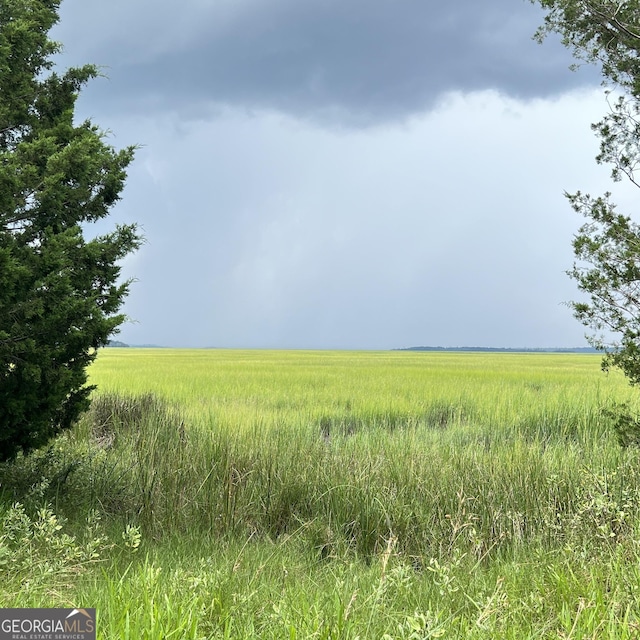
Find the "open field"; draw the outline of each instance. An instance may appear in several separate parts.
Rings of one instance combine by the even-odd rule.
[[[638,408],[637,390],[629,388],[620,373],[602,374],[597,355],[374,352],[307,352],[115,349],[102,351],[91,371],[91,382],[99,386],[91,412],[67,435],[43,452],[0,469],[5,514],[0,535],[0,564],[5,575],[0,591],[0,606],[97,606],[101,638],[135,638],[632,638],[640,635],[640,456],[635,448],[621,449],[602,410],[617,401]]]

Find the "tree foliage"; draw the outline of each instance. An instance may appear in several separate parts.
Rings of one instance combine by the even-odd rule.
[[[576,235],[573,245],[577,260],[569,274],[589,297],[588,302],[573,302],[574,315],[593,332],[589,337],[591,344],[605,353],[602,367],[619,366],[632,384],[640,384],[640,226],[629,217],[618,212],[609,192],[597,198],[578,192],[567,196],[573,208],[587,219]],[[625,179],[640,187],[637,176],[640,165],[640,5],[639,1],[583,0],[537,0],[547,11],[544,24],[536,35],[540,41],[550,32],[558,33],[577,59],[600,66],[607,94],[611,100],[609,111],[601,121],[591,126],[601,140],[596,162],[610,164],[614,181]]]
[[[636,97],[640,94],[640,9],[636,0],[531,0],[539,3],[547,12],[543,25],[536,34],[538,41],[542,40],[546,34],[554,32],[561,36],[563,44],[569,48],[577,59],[600,66],[605,80],[623,87]]]
[[[119,312],[130,283],[119,283],[120,269],[117,262],[141,244],[135,225],[118,226],[110,233],[90,239],[84,237],[91,223],[106,217],[119,198],[134,149],[115,150],[105,142],[105,134],[89,121],[74,123],[74,110],[77,97],[85,83],[99,74],[95,65],[69,69],[61,75],[53,71],[52,58],[61,47],[49,39],[48,32],[58,20],[59,0],[0,0],[0,460],[10,459],[19,451],[30,451],[71,425],[87,407],[92,387],[87,385],[86,368],[125,318]]]

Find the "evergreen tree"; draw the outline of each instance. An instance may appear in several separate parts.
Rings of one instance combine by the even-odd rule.
[[[117,262],[140,245],[141,240],[135,225],[118,226],[111,233],[88,240],[83,234],[89,223],[105,218],[120,196],[134,148],[117,151],[105,142],[105,134],[89,121],[74,123],[75,102],[83,85],[99,73],[94,65],[69,69],[61,75],[54,72],[52,58],[61,48],[47,36],[58,19],[59,0],[0,0],[0,460],[5,460],[39,446],[72,424],[88,406],[91,387],[87,385],[87,367],[125,318],[119,312],[130,283],[119,283],[120,268]]]

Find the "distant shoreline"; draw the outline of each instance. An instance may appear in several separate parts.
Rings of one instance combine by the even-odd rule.
[[[554,348],[518,348],[496,347],[468,347],[414,346],[415,347],[399,348],[392,349],[392,351],[409,351],[440,352],[477,352],[500,353],[576,353],[595,354],[600,352],[592,347]]]
[[[434,352],[469,352],[492,353],[564,353],[568,354],[573,353],[595,354],[601,352],[591,347],[575,347],[567,348],[563,347],[543,348],[519,348],[497,347],[453,347],[431,346],[414,346],[410,347],[389,349],[389,351]],[[164,346],[152,344],[138,344],[132,345],[119,341],[112,340],[107,343],[106,347],[111,348],[147,348],[160,349],[173,348]],[[190,348],[210,349],[216,347],[192,347]]]

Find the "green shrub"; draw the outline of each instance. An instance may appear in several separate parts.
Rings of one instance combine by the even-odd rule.
[[[14,503],[0,516],[0,573],[3,579],[0,589],[6,593],[13,593],[17,597],[24,592],[31,597],[46,590],[50,591],[74,581],[92,565],[101,560],[102,554],[113,546],[102,531],[99,513],[90,511],[80,537],[64,532],[65,520],[57,516],[49,506],[41,506],[31,517],[22,503]]]

